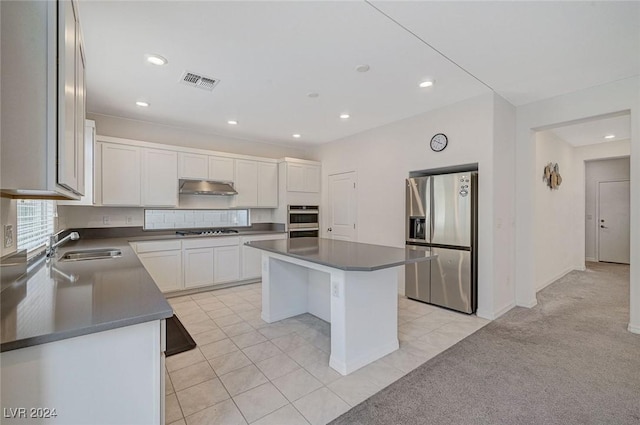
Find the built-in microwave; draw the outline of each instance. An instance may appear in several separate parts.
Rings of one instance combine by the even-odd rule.
[[[318,237],[319,233],[319,207],[316,205],[288,205],[288,232],[290,238],[303,237]]]

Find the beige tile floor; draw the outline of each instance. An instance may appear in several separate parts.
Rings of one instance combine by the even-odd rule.
[[[261,299],[260,283],[168,299],[175,312],[198,344],[196,349],[166,358],[166,423],[175,425],[234,424],[282,425],[325,424],[403,376],[426,361],[484,326],[488,321],[472,316],[460,314],[399,297],[399,329],[400,349],[347,376],[342,376],[328,366],[330,350],[330,324],[308,314],[269,324],[260,319]]]

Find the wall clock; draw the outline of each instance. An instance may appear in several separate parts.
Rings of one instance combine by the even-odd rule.
[[[444,150],[447,146],[448,142],[447,136],[446,135],[442,133],[438,133],[431,138],[430,145],[431,149],[435,152],[440,152]]]

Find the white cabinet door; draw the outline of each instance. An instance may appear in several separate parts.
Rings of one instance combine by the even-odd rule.
[[[312,165],[305,165],[304,170],[304,191],[307,192],[317,193],[320,192],[320,182],[321,178],[320,171],[320,167]]]
[[[254,207],[258,205],[258,167],[256,161],[246,160],[236,160],[235,188],[238,193],[235,197],[234,204],[238,207]]]
[[[177,152],[171,151],[144,148],[143,151],[143,165],[142,170],[143,174],[142,197],[144,206],[171,207],[178,206]]]
[[[215,284],[239,280],[240,268],[240,261],[239,246],[237,245],[218,247],[214,248],[214,282]]]
[[[78,46],[77,15],[72,1],[60,2],[58,20],[58,33],[60,57],[58,65],[59,69],[58,94],[59,103],[58,108],[59,113],[58,134],[58,183],[72,190],[77,192],[79,175],[78,164],[78,146],[83,142],[76,137],[76,109],[77,105],[76,92],[77,85],[76,80],[76,57]]]
[[[184,258],[184,284],[185,288],[189,288],[210,285],[214,284],[214,248],[197,248],[193,249],[185,249],[183,254]]]
[[[260,278],[262,273],[261,269],[262,261],[262,251],[258,249],[249,247],[243,244],[247,242],[265,240],[273,240],[286,239],[286,234],[280,234],[276,235],[260,235],[243,237],[241,240],[242,250],[242,268],[241,277],[243,280],[248,279]]]
[[[304,184],[305,166],[301,164],[287,163],[287,191],[297,191],[304,192]]]
[[[127,206],[141,206],[141,151],[139,147],[107,143],[101,143],[101,191],[102,205]]]
[[[179,250],[174,250],[170,251],[160,251],[143,253],[137,254],[147,271],[151,276],[160,290],[165,292],[183,289],[182,278],[182,252]]]
[[[258,177],[257,181],[258,187],[258,206],[261,207],[278,208],[278,171],[276,163],[272,163],[258,162]]]
[[[231,158],[215,156],[208,156],[208,175],[209,179],[219,181],[234,181],[235,175],[235,160]]]
[[[208,179],[208,159],[207,155],[184,153],[179,153],[179,177],[189,179]]]
[[[85,195],[87,191],[85,185],[88,183],[85,178],[85,123],[86,113],[85,78],[85,66],[84,49],[80,42],[81,38],[80,27],[78,24],[76,30],[78,40],[76,54],[76,115],[75,119],[76,127],[75,133],[76,137],[77,191],[80,195]]]

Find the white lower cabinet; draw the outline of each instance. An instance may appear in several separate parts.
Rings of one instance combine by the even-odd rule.
[[[240,270],[240,253],[238,244],[230,246],[218,247],[214,248],[214,283],[224,283],[239,280]]]
[[[185,288],[190,288],[209,285],[213,284],[214,280],[214,248],[193,248],[191,249],[184,249],[183,257],[184,261],[184,284]]]
[[[286,239],[286,234],[279,234],[275,235],[264,235],[246,236],[241,238],[242,260],[242,265],[241,280],[260,278],[262,274],[261,266],[262,262],[262,251],[252,247],[245,246],[245,243],[254,241],[271,240]]]
[[[173,291],[183,289],[182,260],[181,241],[154,241],[152,242],[140,242],[135,244],[135,249],[140,260],[159,288],[163,292]]]
[[[169,292],[259,278],[261,277],[261,250],[244,246],[244,242],[264,240],[286,239],[286,234],[267,234],[241,237],[237,236],[205,238],[197,238],[180,240],[133,242],[132,245],[144,267],[154,280],[162,292]]]
[[[240,270],[239,237],[217,237],[213,238],[200,238],[183,241],[184,271],[184,283],[185,289],[218,284],[239,280]]]

